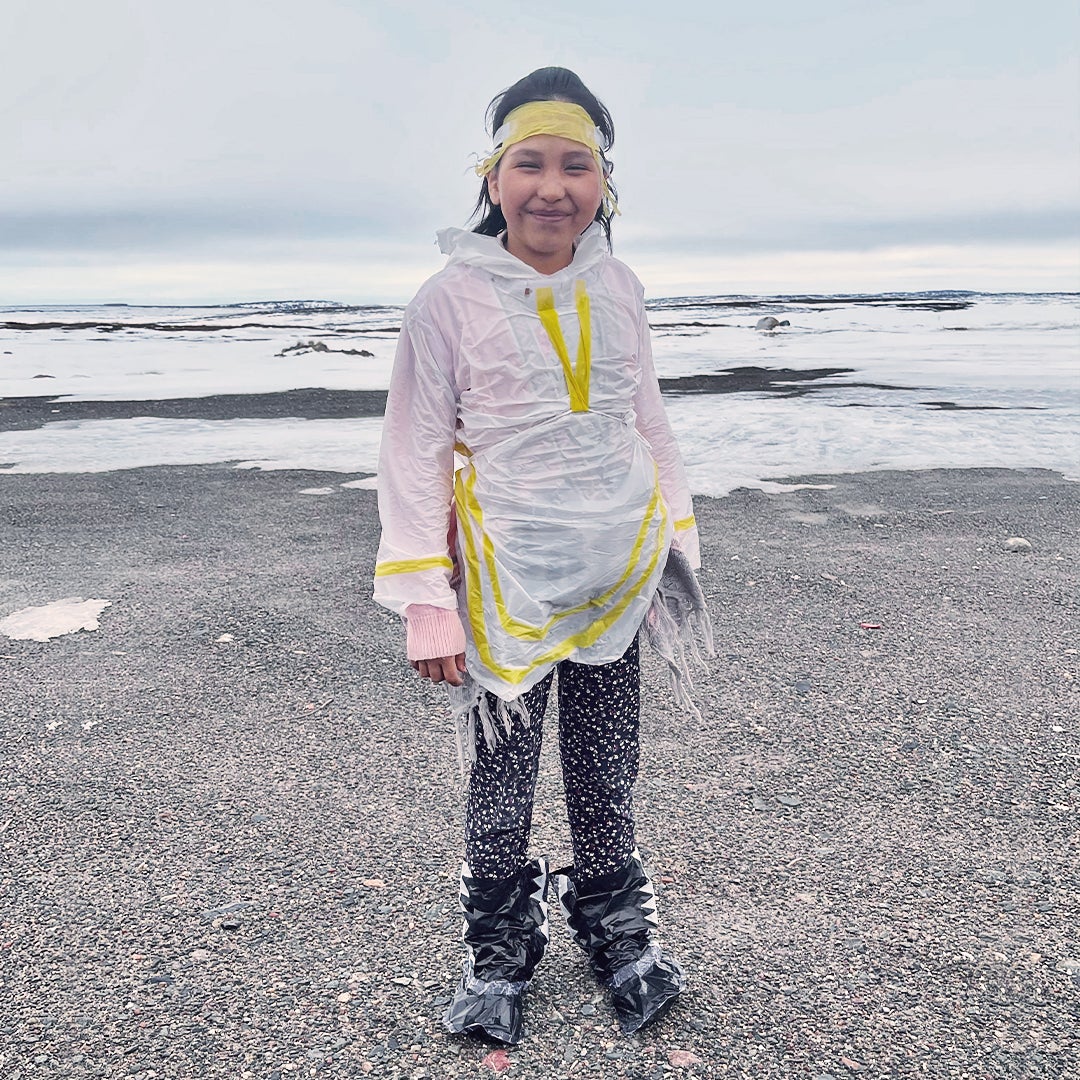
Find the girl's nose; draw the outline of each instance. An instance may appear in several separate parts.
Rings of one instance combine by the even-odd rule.
[[[561,177],[557,171],[546,171],[542,176],[538,189],[538,193],[541,198],[548,201],[557,201],[565,195],[565,186]]]

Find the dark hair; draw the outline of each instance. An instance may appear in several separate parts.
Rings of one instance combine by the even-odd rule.
[[[600,133],[600,156],[608,175],[608,186],[614,199],[617,193],[610,177],[612,165],[607,156],[614,142],[614,125],[609,112],[574,72],[562,67],[545,67],[532,72],[496,96],[487,107],[486,119],[492,137],[510,113],[521,105],[535,101],[561,100],[580,105],[590,116]],[[486,176],[471,218],[481,217],[473,231],[485,235],[496,236],[507,228],[502,209],[491,202]],[[611,243],[611,211],[601,204],[594,219],[601,224],[610,249]]]

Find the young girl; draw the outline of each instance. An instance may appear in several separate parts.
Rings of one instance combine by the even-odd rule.
[[[490,107],[495,149],[476,169],[483,178],[475,230],[445,229],[438,237],[448,265],[424,284],[405,312],[386,410],[379,470],[379,502],[383,531],[375,574],[375,599],[405,617],[408,659],[423,679],[448,683],[470,772],[460,888],[466,960],[444,1023],[454,1032],[482,1034],[513,1045],[522,1037],[522,995],[546,946],[548,866],[527,857],[545,708],[555,671],[558,675],[559,741],[575,864],[554,875],[572,933],[610,993],[623,1030],[631,1033],[663,1013],[685,986],[682,966],[656,942],[655,900],[635,845],[632,794],[638,763],[638,631],[644,622],[674,671],[680,670],[687,622],[709,631],[692,568],[700,564],[689,489],[654,374],[641,284],[608,250],[616,197],[607,156],[615,135],[609,113],[572,71],[545,67],[498,95]]]

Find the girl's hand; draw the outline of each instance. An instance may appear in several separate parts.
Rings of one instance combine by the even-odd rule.
[[[436,684],[444,681],[455,686],[462,685],[461,673],[466,672],[465,654],[461,653],[454,656],[423,660],[410,661],[411,665],[422,678],[428,679]]]

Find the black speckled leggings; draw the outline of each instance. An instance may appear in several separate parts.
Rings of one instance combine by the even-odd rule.
[[[559,741],[568,815],[577,875],[585,879],[610,873],[622,867],[635,847],[632,793],[638,770],[639,683],[638,644],[636,638],[621,659],[606,665],[587,665],[566,661],[558,664]],[[554,672],[523,696],[532,722],[515,721],[511,733],[490,749],[479,736],[476,761],[471,771],[466,809],[465,842],[467,863],[476,877],[492,880],[506,878],[520,869],[527,860],[535,789],[541,748],[543,719]]]

